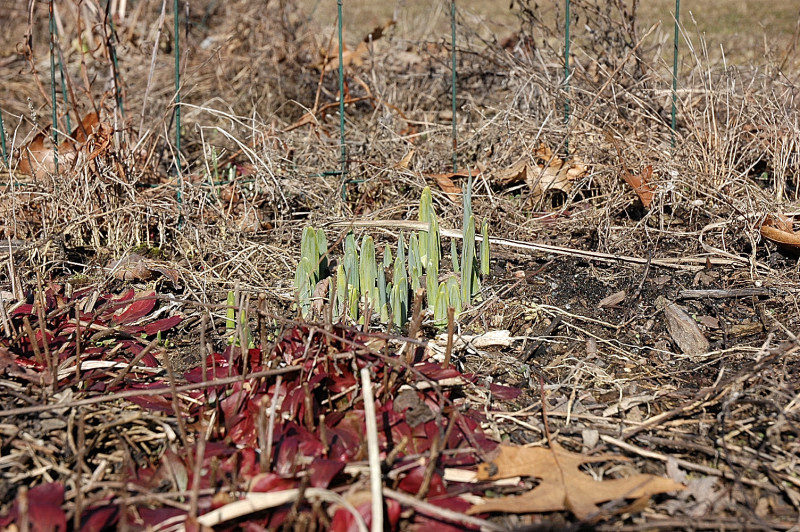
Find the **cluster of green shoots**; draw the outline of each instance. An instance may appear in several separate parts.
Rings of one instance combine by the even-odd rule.
[[[382,324],[392,324],[399,329],[403,328],[409,318],[411,295],[424,288],[427,307],[432,314],[434,326],[441,328],[447,326],[448,310],[452,307],[455,317],[480,296],[480,277],[489,274],[489,243],[487,222],[482,223],[480,249],[476,243],[476,226],[471,207],[471,181],[464,189],[464,215],[460,261],[455,238],[450,238],[451,273],[442,276],[442,240],[429,186],[422,191],[419,210],[419,219],[428,229],[410,233],[407,246],[405,236],[400,232],[394,259],[388,243],[384,248],[380,269],[373,238],[367,234],[362,238],[359,251],[353,232],[348,233],[343,242],[343,256],[333,272],[329,272],[329,259],[331,255],[324,230],[305,227],[301,239],[301,257],[295,274],[294,287],[301,314],[306,317],[310,314],[314,298],[326,298],[330,302],[333,320],[362,323],[375,315]],[[320,291],[318,283],[332,275],[326,287]]]

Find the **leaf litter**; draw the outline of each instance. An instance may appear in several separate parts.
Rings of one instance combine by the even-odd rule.
[[[494,480],[519,476],[535,478],[540,482],[534,489],[522,495],[501,497],[473,506],[468,513],[498,512],[519,513],[536,513],[569,510],[579,519],[595,521],[607,516],[597,504],[611,501],[638,500],[660,493],[681,491],[685,486],[667,478],[644,474],[622,478],[597,480],[580,470],[580,466],[592,463],[627,459],[619,455],[600,455],[588,456],[570,452],[553,441],[548,448],[530,448],[499,446],[499,455],[490,462],[478,465],[478,480]]]
[[[169,69],[157,68],[147,102],[148,42],[156,42],[153,20],[114,14],[115,27],[126,44],[124,94],[149,128],[139,132],[112,105],[109,47],[95,33],[91,48],[73,47],[67,62],[76,73],[84,60],[93,74],[80,93],[104,95],[77,107],[98,109],[98,123],[59,147],[59,175],[54,177],[48,127],[29,109],[49,109],[20,63],[4,71],[3,118],[21,122],[11,183],[2,199],[4,272],[0,388],[4,408],[0,422],[0,523],[31,529],[30,508],[54,526],[88,530],[193,525],[241,501],[261,505],[217,526],[351,529],[372,519],[359,370],[369,366],[377,397],[387,528],[449,530],[579,526],[599,515],[599,527],[789,528],[797,522],[796,413],[795,265],[782,241],[794,239],[791,223],[766,220],[793,195],[792,130],[772,123],[785,114],[783,93],[725,87],[727,110],[713,87],[687,90],[673,150],[661,114],[666,87],[642,57],[658,55],[647,42],[635,59],[627,53],[638,32],[611,13],[588,12],[587,26],[603,26],[581,41],[582,53],[617,65],[611,75],[602,60],[574,64],[572,126],[551,120],[564,95],[540,65],[559,64],[535,9],[519,12],[530,24],[497,47],[460,22],[459,92],[465,104],[452,117],[442,83],[450,76],[448,39],[409,38],[398,25],[384,27],[386,35],[347,45],[344,96],[331,69],[333,28],[311,28],[309,16],[288,2],[257,7],[233,1],[187,24],[188,53],[181,180],[172,165],[176,152],[164,120],[174,109]],[[287,280],[301,226],[355,218],[412,219],[419,188],[437,182],[444,227],[460,227],[460,172],[450,172],[453,118],[460,132],[458,168],[470,167],[475,181],[475,210],[491,219],[491,235],[545,245],[537,252],[498,248],[480,305],[464,316],[453,343],[455,368],[441,368],[438,351],[417,345],[436,334],[426,322],[416,339],[326,323],[327,308],[317,308],[321,323],[294,323]],[[541,505],[542,468],[520,468],[506,481],[477,477],[478,463],[490,464],[500,442],[514,454],[540,449],[565,470],[555,512],[466,514],[513,495]],[[669,475],[688,489],[663,495],[613,489],[609,502],[575,488],[669,472],[672,458],[687,475]],[[350,181],[339,175],[338,98],[346,105]],[[703,349],[683,349],[682,336],[655,303],[660,295],[684,313],[672,315]],[[545,446],[537,420],[544,406],[559,435]],[[224,326],[228,290],[239,292],[233,331]],[[704,118],[733,111],[742,115],[708,129]],[[531,392],[538,377],[547,382],[547,401]],[[754,79],[771,88],[783,81],[754,72]],[[167,250],[157,261],[137,244]],[[602,132],[614,129],[618,157]],[[58,15],[76,21],[72,2]]]

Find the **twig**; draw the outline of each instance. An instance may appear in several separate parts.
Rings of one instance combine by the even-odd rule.
[[[365,367],[360,370],[366,427],[366,435],[370,475],[371,507],[372,511],[371,532],[382,532],[384,528],[383,502],[382,493],[382,476],[380,462],[376,412],[369,367]]]
[[[452,354],[453,347],[454,325],[454,321],[455,309],[449,306],[448,311],[447,340],[444,359],[442,367],[446,369],[449,368]]]
[[[278,375],[275,385],[275,389],[270,406],[269,418],[268,423],[266,439],[266,456],[265,460],[268,469],[271,463],[271,456],[274,431],[275,419],[280,389],[282,382],[282,376]]]
[[[624,262],[645,265],[649,263],[653,266],[690,271],[702,270],[707,263],[724,266],[734,264],[740,264],[741,260],[704,258],[652,259],[590,251],[551,245],[527,242],[490,236],[489,243],[529,251],[538,251],[555,254],[613,263]],[[325,225],[335,227],[380,227],[393,228],[392,234],[398,229],[425,231],[429,229],[429,223],[403,220],[353,220],[347,221],[331,222]],[[460,231],[444,228],[440,228],[441,236],[451,238],[464,238]],[[481,241],[482,237],[476,234],[476,240]]]
[[[203,311],[201,314],[200,345],[201,369],[202,382],[207,382],[207,360],[206,337],[206,330],[208,323],[208,317],[207,313]]]
[[[420,329],[422,320],[422,304],[424,289],[421,287],[415,291],[412,313],[412,318],[409,327],[408,336],[415,340]],[[415,361],[416,349],[410,345],[407,345],[406,361],[411,366]]]
[[[289,489],[283,491],[266,493],[254,492],[247,493],[242,500],[236,501],[198,517],[197,521],[201,526],[212,527],[260,511],[294,502],[300,494],[300,489]],[[362,517],[355,507],[340,495],[332,491],[319,488],[309,487],[304,490],[304,494],[307,499],[319,499],[337,504],[348,510],[351,514],[359,532],[369,532]]]
[[[757,487],[762,487],[767,491],[775,493],[781,493],[780,489],[761,480],[754,480],[741,477],[727,471],[692,463],[686,460],[643,449],[607,435],[601,433],[600,438],[607,443],[636,454],[642,457],[656,459],[666,463],[670,459],[674,459],[676,464],[686,469],[701,472],[708,475],[739,481],[745,484]]]
[[[239,376],[234,376],[198,383],[194,383],[178,386],[172,390],[168,386],[141,390],[128,390],[114,394],[100,396],[74,401],[70,403],[59,403],[39,405],[10,409],[0,410],[0,418],[30,414],[65,408],[73,408],[115,401],[121,399],[127,399],[135,397],[143,397],[154,396],[169,393],[178,393],[211,387],[228,385],[241,380]],[[303,368],[297,365],[287,367],[251,373],[249,378],[254,379],[269,376],[278,376],[299,371]]]
[[[678,293],[678,299],[702,299],[706,298],[717,299],[751,297],[753,296],[757,297],[762,296],[769,297],[775,294],[771,288],[762,287],[764,288],[754,288],[732,289],[725,290],[723,289],[711,289],[683,290]]]
[[[450,522],[460,523],[480,527],[481,529],[496,532],[505,532],[507,529],[492,522],[462,513],[440,507],[417,499],[410,495],[387,488],[383,488],[383,495],[392,499],[406,506],[412,507],[417,512]]]
[[[421,484],[416,496],[420,500],[427,495],[439,458],[446,447],[456,423],[457,411],[451,409],[447,427],[443,435],[439,432],[436,432],[430,449],[430,453]]]
[[[206,444],[206,440],[205,436],[201,431],[199,435],[199,440],[197,444],[195,456],[195,461],[193,469],[193,477],[190,500],[190,508],[189,515],[191,519],[196,519],[197,515],[199,494],[202,476],[202,467],[204,459]]]
[[[35,303],[39,327],[43,344],[44,356],[52,373],[53,382],[52,383],[52,391],[54,395],[58,392],[58,353],[56,352],[51,355],[46,325],[45,312],[46,305],[41,277],[39,271],[36,272],[37,290],[37,299]]]
[[[79,385],[81,381],[81,367],[82,363],[81,342],[81,332],[80,313],[80,309],[76,308],[75,311],[76,314],[75,319],[75,347],[76,369],[76,381]]]
[[[146,356],[153,348],[157,346],[158,338],[156,337],[135,357],[128,364],[108,385],[107,389],[113,389],[130,371],[133,367],[137,366],[144,356]],[[80,362],[78,362],[78,372],[80,367]],[[206,381],[205,377],[202,381]],[[78,373],[78,379],[80,376]]]
[[[36,338],[35,334],[30,323],[28,316],[23,316],[23,327],[25,332],[28,336],[31,343],[32,350],[33,350],[36,361],[40,363],[45,363],[49,367],[51,361],[47,360],[43,360]]]
[[[85,418],[83,412],[79,412],[78,421],[77,455],[75,462],[75,476],[74,480],[75,484],[75,506],[73,520],[73,530],[80,530],[81,515],[83,510],[82,475],[82,469],[85,464],[84,458],[86,449],[85,440]]]
[[[176,390],[176,382],[172,364],[168,351],[163,353],[164,364],[168,374],[169,388],[171,392],[171,403],[176,419],[183,446],[186,448],[189,444],[187,431],[185,425],[185,421],[180,409],[178,394]]]

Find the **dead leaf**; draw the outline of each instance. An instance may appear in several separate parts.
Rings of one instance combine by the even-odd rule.
[[[497,172],[494,177],[494,181],[499,185],[506,186],[525,181],[527,177],[529,164],[526,156],[517,161],[508,168]]]
[[[154,273],[159,273],[168,279],[175,287],[180,288],[180,279],[177,271],[167,267],[164,263],[150,259],[136,253],[132,253],[118,260],[112,260],[107,264],[107,268],[113,271],[114,278],[120,280],[137,280],[144,281],[154,278]]]
[[[90,112],[83,117],[81,125],[80,125],[74,129],[71,135],[72,138],[76,143],[81,144],[85,143],[90,135],[94,132],[95,127],[100,123],[98,114],[95,112]]]
[[[654,194],[655,189],[648,182],[652,177],[653,170],[652,165],[646,166],[639,175],[634,174],[626,165],[620,143],[611,131],[605,130],[605,138],[612,144],[616,150],[623,169],[621,176],[626,183],[633,188],[639,197],[644,207],[647,208],[651,204]]]
[[[800,248],[800,233],[795,233],[791,220],[783,214],[768,215],[765,219],[760,228],[760,233],[764,238],[784,247],[795,248]]]
[[[540,200],[545,194],[559,191],[568,194],[572,188],[574,181],[588,174],[588,168],[583,164],[573,161],[568,162],[553,156],[553,150],[545,145],[541,145],[532,152],[532,157],[524,156],[507,168],[494,173],[494,182],[502,186],[507,186],[522,182],[527,182],[534,200]]]
[[[57,155],[55,150],[50,146],[45,146],[45,140],[46,136],[44,132],[39,132],[29,144],[21,149],[20,160],[18,167],[19,172],[33,176],[38,181],[44,181],[48,175],[55,173],[56,167],[56,154],[58,157],[58,161],[60,165],[70,165],[74,160],[74,153],[63,150],[59,150]]]
[[[549,166],[539,165],[533,168],[533,172],[528,171],[527,183],[531,191],[533,199],[537,201],[549,192],[561,191],[567,194],[571,191],[574,179],[586,172],[578,170],[577,174],[572,167],[563,164],[561,160],[555,159]]]
[[[664,311],[667,329],[670,335],[682,352],[688,355],[699,355],[707,352],[709,348],[709,343],[695,321],[678,305],[667,300],[663,296],[659,296],[656,301],[656,306]]]
[[[396,24],[396,20],[390,19],[385,22],[382,26],[378,26],[376,27],[364,37],[363,42],[367,43],[376,41],[376,40],[380,39],[387,30]]]
[[[325,296],[328,292],[330,277],[323,278],[316,285],[312,293],[311,316],[322,318],[323,315]]]
[[[389,20],[383,25],[377,27],[367,34],[354,50],[349,50],[345,45],[342,50],[342,62],[345,67],[352,65],[357,67],[362,65],[369,53],[369,43],[380,39],[386,31],[395,24],[395,20]],[[339,64],[338,49],[335,49],[329,53],[322,51],[323,63],[316,66],[322,68],[325,72],[329,72],[338,69]]]
[[[46,145],[45,140],[49,138],[48,128],[44,131],[39,132],[29,144],[21,149],[18,171],[24,174],[31,175],[37,180],[42,180],[49,174],[55,173],[56,167],[56,154],[58,158],[58,162],[60,167],[69,167],[74,163],[77,151],[86,143],[87,139],[94,131],[99,122],[98,113],[91,112],[84,116],[81,124],[72,131],[70,137],[59,144],[57,152],[53,149],[52,144]]]
[[[647,208],[651,204],[654,194],[654,189],[648,182],[652,177],[653,169],[652,165],[647,165],[638,176],[625,169],[622,173],[622,176],[626,183],[632,187],[639,197],[644,207]]]
[[[718,318],[706,315],[702,315],[697,317],[698,321],[706,327],[710,329],[718,329],[720,325]]]
[[[322,106],[314,114],[313,110],[307,112],[298,120],[282,131],[286,133],[306,125],[319,126],[321,117],[324,117],[328,110],[339,107],[339,101],[335,102],[331,102]],[[372,96],[368,97],[349,98],[345,98],[344,105],[350,105],[363,101],[372,99]],[[319,114],[320,119],[316,118]]]
[[[602,300],[598,303],[598,308],[610,307],[614,307],[625,300],[626,296],[626,292],[624,290],[613,293]]]
[[[468,172],[464,171],[459,172],[443,173],[430,173],[425,175],[434,179],[441,190],[447,194],[451,200],[460,202],[460,196],[462,192],[461,188],[456,185],[453,180],[454,178],[465,179],[469,177]],[[480,175],[481,171],[473,171],[472,175],[473,179]]]
[[[729,338],[739,338],[758,334],[763,331],[764,327],[760,321],[753,322],[750,322],[738,324],[734,324],[729,327],[728,334]]]
[[[608,454],[589,456],[573,453],[553,442],[551,448],[536,447],[530,448],[500,445],[498,457],[491,462],[478,465],[478,480],[493,480],[518,476],[536,477],[541,482],[532,490],[522,495],[490,499],[469,509],[467,513],[474,514],[489,512],[534,513],[569,510],[579,519],[587,519],[601,514],[599,503],[623,499],[638,499],[660,493],[682,490],[684,486],[670,479],[646,474],[639,474],[630,477],[597,481],[579,469],[584,464],[616,460],[627,460],[621,456]]]
[[[349,49],[345,46],[342,51],[342,62],[345,67],[352,65],[357,67],[362,65],[369,51],[368,44],[362,41],[358,44],[354,50]],[[324,63],[323,71],[327,72],[337,70],[339,65],[338,50],[333,50],[328,61]]]
[[[415,150],[411,149],[402,159],[402,160],[395,164],[393,168],[400,169],[407,169],[409,166],[412,159],[415,154]]]
[[[448,194],[455,194],[457,195],[461,193],[461,189],[455,185],[449,175],[445,174],[435,174],[434,178],[437,184],[441,189],[444,192]]]

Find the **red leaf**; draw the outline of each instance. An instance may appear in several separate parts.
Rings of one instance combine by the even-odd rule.
[[[111,320],[113,324],[130,324],[142,318],[151,312],[156,305],[155,291],[149,290],[139,293],[136,297],[125,309],[114,313]]]
[[[433,380],[439,380],[461,376],[460,372],[454,368],[442,368],[441,364],[433,362],[426,363],[420,364],[414,366],[414,369],[418,371],[427,377]]]
[[[397,489],[413,495],[418,493],[424,479],[426,466],[418,466],[411,470],[400,482]],[[431,479],[430,485],[427,496],[438,496],[446,494],[446,488],[442,478],[438,473],[434,473]]]
[[[11,316],[28,315],[33,315],[34,313],[32,304],[27,304],[27,303],[19,306],[11,312]]]
[[[349,510],[340,507],[336,511],[332,520],[330,528],[331,532],[356,532],[359,530],[356,524],[355,519]],[[396,530],[399,521],[401,510],[400,504],[391,499],[385,499],[386,511],[385,517],[387,518],[389,529]],[[371,529],[372,517],[371,502],[368,500],[357,505],[356,509],[361,515],[365,522],[367,529]]]
[[[144,348],[141,344],[133,340],[121,340],[120,342],[124,348],[134,356],[139,355]],[[140,361],[140,365],[155,368],[160,366],[159,362],[152,353],[147,353]]]
[[[37,486],[28,491],[27,495],[28,503],[28,520],[31,532],[64,532],[66,528],[66,516],[64,511],[61,507],[64,501],[64,486],[59,483],[50,483]],[[4,526],[19,520],[19,497],[15,502],[8,516],[0,522]]]
[[[255,423],[255,418],[246,413],[242,413],[234,417],[235,422],[230,430],[228,435],[236,445],[247,446],[255,445],[257,442],[257,435]]]
[[[239,475],[243,478],[251,478],[259,473],[259,464],[255,450],[251,446],[240,450],[239,471]]]
[[[491,392],[494,397],[503,400],[512,400],[517,398],[522,392],[520,389],[514,387],[490,383],[489,387]]]
[[[329,448],[328,455],[331,459],[338,460],[345,462],[363,458],[362,442],[357,433],[347,427],[334,427],[336,428],[329,427],[327,430],[329,442]]]
[[[206,375],[207,380],[211,381],[212,380],[228,377],[227,362],[221,355],[215,353],[208,356],[207,362]],[[190,383],[198,383],[202,382],[203,371],[201,367],[198,366],[184,373],[184,379]],[[212,361],[213,360],[214,364],[212,367]]]
[[[280,475],[270,472],[272,473],[261,473],[254,476],[250,485],[249,491],[256,492],[263,492],[280,491],[293,488],[297,485],[295,482],[281,477]]]
[[[329,375],[331,381],[327,388],[333,393],[338,393],[352,388],[357,382],[354,376],[350,371],[343,369],[341,375]]]
[[[653,170],[652,165],[648,165],[643,169],[641,173],[637,175],[631,173],[627,170],[623,170],[622,175],[623,179],[633,188],[639,197],[644,207],[647,208],[651,203],[654,196],[655,188],[647,182],[652,178]]]
[[[161,384],[156,384],[143,387],[139,386],[133,387],[135,389],[164,389],[164,395],[135,396],[127,398],[132,402],[144,408],[151,410],[168,413],[174,413],[171,400],[168,397],[169,389]]]
[[[346,462],[321,458],[315,458],[307,470],[312,487],[327,488],[332,480],[344,469],[345,463]]]
[[[180,323],[182,320],[181,316],[176,315],[171,317],[160,319],[146,325],[145,324],[144,331],[148,336],[158,333],[156,332],[163,332],[170,329]]]
[[[139,506],[135,509],[139,516],[140,520],[133,517],[129,517],[128,522],[141,522],[145,528],[151,530],[160,529],[159,525],[164,522],[173,518],[186,515],[186,511],[169,507],[155,508],[155,509],[144,506]]]

